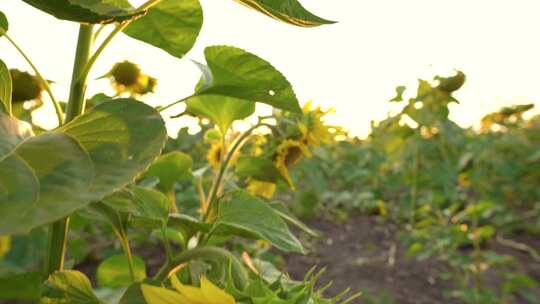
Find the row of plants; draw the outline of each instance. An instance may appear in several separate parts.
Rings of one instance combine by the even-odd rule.
[[[153,91],[157,81],[130,62],[120,62],[103,76],[111,79],[117,96],[98,94],[90,98],[86,96],[87,81],[93,66],[110,42],[120,33],[156,47],[181,60],[192,47],[203,24],[203,11],[198,1],[150,0],[135,8],[127,1],[85,1],[70,0],[48,1],[22,0],[38,9],[61,19],[80,23],[70,94],[65,100],[55,97],[54,87],[10,35],[7,17],[0,12],[0,38],[5,39],[27,60],[32,73],[9,68],[0,60],[0,261],[0,299],[36,301],[43,303],[216,303],[349,303],[360,295],[343,293],[330,298],[322,294],[327,287],[316,284],[323,271],[314,269],[297,282],[275,268],[271,262],[259,259],[250,248],[270,246],[285,252],[304,252],[304,247],[289,229],[290,225],[314,234],[291,213],[283,203],[271,199],[277,188],[296,188],[288,169],[305,157],[311,157],[311,149],[327,142],[333,129],[322,123],[320,108],[300,107],[291,84],[268,62],[249,52],[230,46],[210,46],[205,49],[206,64],[195,62],[201,71],[201,77],[192,95],[156,108],[141,102],[142,96]],[[266,15],[295,26],[310,27],[333,23],[309,13],[297,1],[241,0],[239,2]],[[198,116],[204,123],[204,133],[194,137],[182,136],[168,141],[161,112],[172,107],[183,109],[179,115]],[[33,111],[45,102],[52,102],[59,127],[45,131],[33,119]],[[256,103],[264,103],[274,108],[274,115],[262,117],[246,131],[241,132],[231,129],[233,123],[254,115]]]
[[[446,279],[452,279],[454,288],[445,292],[446,296],[468,303],[514,303],[522,299],[534,304],[539,300],[533,291],[539,284],[526,273],[512,256],[499,253],[493,249],[495,243],[525,251],[538,261],[538,252],[530,246],[511,240],[515,236],[523,235],[538,236],[540,232],[540,115],[525,119],[524,115],[533,105],[518,105],[504,108],[483,118],[479,130],[461,128],[449,118],[449,105],[458,102],[452,95],[465,83],[465,74],[458,72],[452,77],[435,77],[432,81],[420,80],[415,96],[405,99],[406,87],[397,87],[397,96],[389,102],[401,105],[401,111],[378,123],[372,123],[372,132],[366,140],[352,138],[315,150],[314,158],[303,163],[295,173],[304,182],[300,191],[293,195],[293,211],[304,217],[324,217],[343,220],[352,212],[381,215],[401,226],[403,244],[408,247],[408,255],[419,259],[436,258],[449,264],[451,271],[440,275]],[[488,277],[497,277],[497,284],[487,284]]]

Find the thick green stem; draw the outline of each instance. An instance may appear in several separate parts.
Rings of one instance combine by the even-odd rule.
[[[69,222],[69,218],[65,218],[52,224],[50,228],[49,234],[48,245],[48,255],[46,260],[45,267],[43,275],[43,279],[46,279],[51,274],[58,270],[62,270],[64,265],[64,261],[66,246],[66,242],[68,230]]]
[[[89,59],[93,37],[93,25],[81,25],[80,27],[73,72],[72,76],[69,100],[66,113],[66,122],[70,121],[84,112],[85,102],[85,96],[87,75],[84,74],[84,69],[87,64]]]
[[[198,259],[230,263],[232,276],[236,285],[240,290],[244,289],[248,281],[247,273],[241,262],[230,252],[224,249],[216,247],[206,246],[208,247],[199,247],[185,251],[176,256],[162,267],[154,277],[155,280],[160,281],[164,281],[172,270],[179,265],[193,260]]]
[[[67,123],[84,112],[85,100],[86,78],[80,76],[82,71],[88,60],[92,42],[93,25],[81,25],[80,27],[74,65],[70,95],[67,106],[66,121]],[[52,224],[50,228],[49,235],[48,254],[44,276],[47,277],[54,272],[63,269],[64,259],[66,248],[67,235],[69,227],[69,216]]]

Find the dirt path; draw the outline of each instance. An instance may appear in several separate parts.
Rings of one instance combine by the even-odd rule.
[[[359,300],[353,303],[386,303],[413,304],[456,303],[443,297],[442,293],[444,289],[451,287],[451,282],[441,280],[438,275],[447,268],[445,264],[437,261],[430,260],[419,262],[414,259],[407,259],[404,255],[405,249],[399,242],[396,227],[376,217],[364,216],[354,216],[343,224],[337,224],[324,221],[316,221],[308,224],[323,233],[323,237],[312,243],[311,253],[306,256],[293,254],[286,256],[286,268],[293,278],[300,279],[314,264],[323,267],[327,267],[327,271],[323,277],[334,282],[333,286],[328,290],[328,294],[336,294],[348,287],[358,290],[369,289],[375,295],[389,294],[394,302]],[[505,249],[507,254],[512,254],[521,262],[529,274],[540,281],[540,264],[529,258],[527,254],[513,250]]]

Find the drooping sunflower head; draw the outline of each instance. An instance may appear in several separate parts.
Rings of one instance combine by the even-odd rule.
[[[310,101],[304,105],[303,110],[303,119],[297,124],[303,139],[310,145],[317,147],[323,144],[331,143],[333,139],[333,135],[330,131],[331,127],[326,125],[324,122],[324,116],[335,111],[332,109],[324,111],[319,107],[312,108],[312,102]]]
[[[275,163],[276,167],[282,176],[287,182],[292,189],[295,189],[294,183],[293,183],[289,173],[289,168],[297,163],[304,157],[310,158],[312,154],[304,143],[304,142],[292,139],[286,139],[279,144],[276,151]]]
[[[41,83],[37,77],[26,72],[23,72],[16,69],[11,69],[10,72],[12,80],[13,85],[12,94],[12,102],[23,102],[27,101],[40,99],[43,89],[44,89]]]
[[[132,95],[142,95],[154,92],[154,90],[157,84],[157,79],[144,74],[137,64],[128,61],[124,61],[115,64],[111,70],[105,75],[110,78],[112,85],[119,95],[126,92]]]
[[[207,160],[214,170],[220,169],[219,168],[222,156],[222,146],[219,141],[215,141],[211,144],[210,148],[207,153]]]

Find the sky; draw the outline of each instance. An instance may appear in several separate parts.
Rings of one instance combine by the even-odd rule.
[[[369,133],[370,121],[384,119],[392,109],[387,101],[395,95],[395,86],[407,85],[411,94],[415,91],[417,78],[430,79],[436,74],[451,75],[455,68],[467,73],[467,84],[455,95],[461,104],[451,106],[451,118],[463,127],[475,126],[482,116],[503,106],[522,103],[535,103],[537,114],[540,109],[540,42],[538,38],[540,29],[540,0],[301,0],[302,4],[315,14],[339,23],[315,28],[299,28],[276,21],[231,0],[200,0],[204,11],[204,23],[202,31],[194,47],[183,60],[179,60],[160,50],[122,35],[117,36],[94,67],[90,79],[95,79],[104,74],[118,61],[129,60],[138,63],[146,73],[159,79],[158,91],[146,100],[153,105],[166,104],[189,95],[200,76],[199,71],[189,59],[204,62],[203,49],[211,45],[234,45],[256,54],[270,62],[287,77],[292,84],[301,103],[311,100],[325,108],[331,107],[337,109],[328,122],[344,126],[351,134],[363,136]],[[21,0],[1,0],[0,9],[10,20],[9,34],[29,55],[45,77],[55,82],[53,90],[59,99],[66,99],[72,67],[78,28],[78,24],[58,20],[27,5]],[[28,65],[4,40],[0,38],[0,58],[11,68],[29,70]],[[112,93],[107,80],[91,80],[88,90],[89,95],[102,91]],[[38,114],[41,124],[47,127],[55,127],[51,106],[46,106]],[[169,134],[174,135],[179,127],[194,123],[185,119],[168,121]],[[181,106],[165,114],[174,114],[182,111]],[[136,5],[142,1],[130,1]]]

